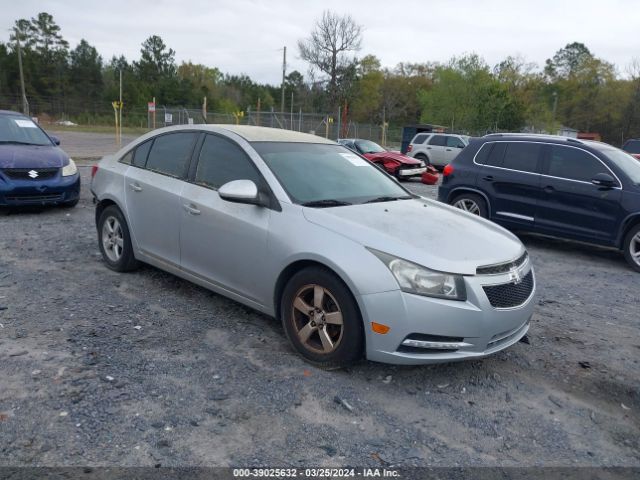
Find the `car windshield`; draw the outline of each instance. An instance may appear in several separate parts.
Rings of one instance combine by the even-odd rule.
[[[388,201],[413,198],[410,193],[368,161],[363,159],[341,145],[300,143],[264,142],[254,142],[253,146],[274,174],[293,201],[299,204],[320,207],[336,206],[377,201]]]
[[[640,154],[640,140],[630,140],[624,145],[623,150],[630,153],[636,154]]]
[[[51,145],[51,141],[43,131],[30,119],[23,117],[11,115],[0,115],[0,144],[16,144],[39,145]]]
[[[606,146],[598,146],[597,148],[603,153],[628,176],[631,182],[637,185],[640,185],[640,162],[629,154],[617,148]]]
[[[355,142],[355,143],[358,148],[363,154],[370,153],[379,153],[387,151],[379,145],[374,142],[367,140],[359,140]]]

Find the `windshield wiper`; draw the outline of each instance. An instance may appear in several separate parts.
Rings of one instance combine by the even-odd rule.
[[[0,144],[10,144],[29,145],[37,145],[42,146],[43,144],[32,143],[30,142],[25,142],[14,140],[0,140]]]
[[[370,203],[387,202],[399,200],[404,200],[414,198],[410,196],[380,196],[364,202],[362,203]]]
[[[322,200],[316,200],[303,203],[302,202],[302,206],[309,207],[326,207],[343,206],[352,205],[352,203],[344,201],[333,199],[324,199]]]

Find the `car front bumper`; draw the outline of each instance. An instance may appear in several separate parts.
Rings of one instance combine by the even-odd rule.
[[[483,287],[498,284],[507,284],[511,282],[508,274],[500,275],[465,277],[467,301],[447,300],[405,293],[399,290],[360,296],[359,301],[365,322],[367,359],[375,361],[394,364],[423,364],[449,362],[483,357],[507,348],[517,342],[528,332],[530,319],[533,313],[535,292],[535,280],[529,297],[518,307],[501,309],[492,307]],[[371,328],[371,321],[391,327],[387,334],[374,333]]]
[[[399,169],[398,172],[398,176],[402,178],[406,178],[421,175],[426,172],[426,167],[420,167],[416,168],[411,168]]]
[[[77,172],[75,175],[64,177],[59,174],[50,179],[40,181],[34,180],[10,180],[0,176],[0,206],[52,205],[65,203],[73,201],[79,198],[80,192],[80,176]]]

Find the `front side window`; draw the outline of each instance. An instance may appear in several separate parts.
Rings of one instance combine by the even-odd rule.
[[[215,135],[207,135],[201,150],[196,171],[195,182],[200,185],[216,189],[233,180],[252,180],[259,188],[262,182],[261,177],[257,169],[241,147],[229,140]]]
[[[331,202],[349,204],[376,201],[381,198],[402,199],[412,197],[408,192],[387,175],[367,161],[340,145],[278,142],[256,142],[252,145],[274,174],[284,189],[295,203],[304,204],[311,202],[327,202],[327,206],[332,206]]]
[[[448,147],[459,148],[463,148],[465,147],[465,143],[458,137],[447,137],[447,145]]]
[[[580,181],[589,182],[599,173],[605,173],[610,174],[609,170],[597,159],[590,154],[580,149],[561,146],[551,146],[549,157],[548,175],[561,178]]]
[[[429,145],[438,146],[445,146],[447,137],[446,137],[442,135],[434,135],[431,139],[430,138]]]
[[[518,142],[509,142],[507,144],[502,167],[510,169],[525,172],[536,173],[537,169],[538,161],[542,147],[542,145],[538,143]]]
[[[619,168],[624,172],[631,182],[636,185],[640,185],[640,161],[639,161],[627,153],[611,146],[604,145],[600,145],[597,147],[600,152],[604,154]]]
[[[197,134],[193,132],[183,132],[163,135],[156,137],[154,141],[146,163],[146,168],[150,170],[177,178],[181,178],[185,176],[188,164]]]

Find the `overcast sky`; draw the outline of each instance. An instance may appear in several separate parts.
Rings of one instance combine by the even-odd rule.
[[[7,42],[10,28],[16,18],[29,18],[41,11],[49,12],[61,27],[63,34],[73,48],[82,37],[96,47],[105,60],[123,53],[130,61],[138,58],[141,43],[152,34],[160,35],[168,46],[176,50],[176,61],[191,61],[217,67],[223,72],[236,74],[245,73],[257,81],[278,84],[281,78],[282,46],[287,46],[288,71],[296,69],[306,74],[308,67],[298,57],[297,40],[306,37],[324,9],[351,14],[364,28],[361,56],[371,53],[380,58],[383,66],[392,67],[401,62],[447,61],[452,56],[470,52],[478,53],[492,66],[508,55],[520,55],[540,65],[560,48],[573,41],[583,42],[598,56],[616,64],[622,74],[633,57],[640,57],[640,1],[636,0],[460,0],[456,1],[410,0],[328,0],[320,1],[298,0],[52,0],[0,0],[0,40]]]

